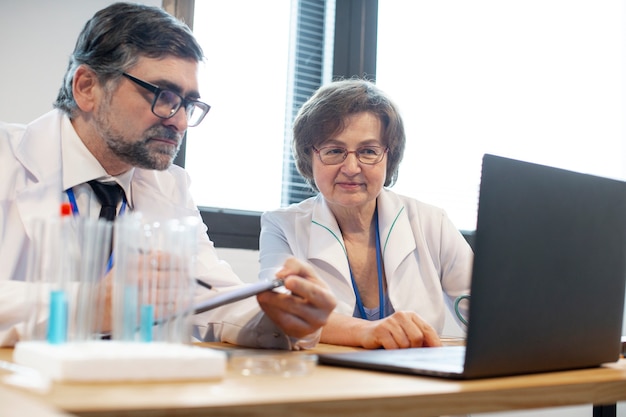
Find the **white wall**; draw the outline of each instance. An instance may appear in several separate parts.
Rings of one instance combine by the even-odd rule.
[[[115,2],[111,0],[62,0],[58,1],[40,0],[22,0],[18,1],[2,1],[0,8],[0,53],[2,57],[2,75],[0,79],[0,121],[8,122],[27,123],[51,109],[59,88],[78,34],[88,19],[97,11]],[[161,6],[161,0],[144,0],[138,2],[157,6]]]

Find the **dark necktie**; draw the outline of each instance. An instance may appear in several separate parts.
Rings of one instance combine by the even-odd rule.
[[[116,215],[117,210],[117,206],[121,199],[123,194],[123,190],[118,183],[114,183],[106,184],[93,180],[88,182],[95,194],[101,204],[101,208],[99,217],[109,221],[113,221]]]

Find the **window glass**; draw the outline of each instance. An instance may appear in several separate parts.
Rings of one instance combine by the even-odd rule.
[[[194,2],[194,32],[203,48],[207,58],[200,75],[201,100],[213,106],[201,125],[188,129],[185,166],[192,178],[192,191],[197,205],[259,211],[280,207],[281,198],[289,42],[291,0],[275,0],[268,2],[253,0],[222,1],[204,0]]]
[[[617,0],[589,1],[554,0],[474,0],[416,1],[386,0],[379,3],[377,66],[377,84],[397,102],[403,115],[407,132],[407,146],[395,191],[444,208],[458,227],[464,230],[474,230],[481,159],[486,152],[609,177],[624,178],[626,170],[623,127],[623,17],[622,2]]]

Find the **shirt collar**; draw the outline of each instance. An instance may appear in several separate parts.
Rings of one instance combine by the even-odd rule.
[[[63,190],[67,190],[76,186],[87,182],[94,179],[103,182],[116,182],[123,188],[129,207],[133,208],[131,189],[131,182],[135,171],[134,167],[122,174],[115,176],[109,175],[99,162],[87,148],[76,132],[69,118],[64,115],[61,126],[62,159],[63,175]]]

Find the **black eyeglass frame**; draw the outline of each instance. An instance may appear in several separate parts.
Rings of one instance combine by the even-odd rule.
[[[324,146],[319,148],[319,149],[313,146],[312,148],[315,153],[317,153],[319,160],[325,165],[338,165],[343,163],[347,158],[350,153],[354,153],[356,157],[359,162],[368,165],[375,165],[380,163],[384,159],[384,155],[388,152],[389,148],[385,146],[373,145],[367,145],[356,148],[358,149],[349,152],[345,147],[338,146]],[[336,149],[343,149],[344,152],[342,160],[336,163],[328,163],[323,160],[320,152],[324,149],[329,149],[327,148]],[[361,160],[358,151],[366,148],[372,148],[383,149],[380,155],[378,160],[374,162],[369,162]]]
[[[200,124],[208,113],[211,107],[209,104],[196,100],[188,99],[169,89],[165,89],[135,77],[125,72],[120,73],[131,81],[151,92],[155,95],[151,105],[151,110],[154,115],[162,119],[167,119],[171,118],[183,107],[185,108],[188,122],[188,127],[194,127]],[[170,115],[166,116],[155,113],[155,107],[162,92],[168,92],[180,98],[178,105],[170,110]],[[193,105],[193,107],[202,110],[202,114],[198,121],[192,124],[189,124],[190,116],[193,112],[188,111],[189,105]]]

